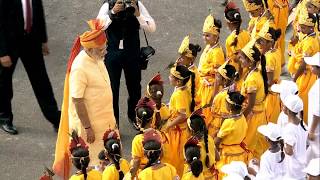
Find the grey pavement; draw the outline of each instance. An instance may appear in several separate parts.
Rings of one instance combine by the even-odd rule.
[[[50,124],[46,121],[41,112],[34,95],[26,73],[21,63],[19,62],[16,69],[13,81],[14,85],[13,111],[14,115],[14,123],[17,127],[19,134],[14,136],[7,134],[0,130],[0,180],[35,180],[42,174],[44,165],[51,167],[54,157],[54,152],[56,136]],[[204,47],[204,44],[201,36],[203,22],[208,14],[210,9],[215,16],[222,20],[223,26],[221,37],[221,42],[223,46],[226,36],[230,33],[227,29],[224,20],[223,14],[224,8],[220,6],[220,0],[141,0],[155,20],[157,25],[157,31],[152,34],[148,34],[149,42],[156,49],[156,53],[149,65],[149,69],[143,72],[142,87],[143,94],[147,83],[156,72],[160,71],[166,84],[164,101],[168,102],[173,88],[168,86],[168,71],[164,70],[166,66],[177,58],[177,51],[184,36],[191,34],[191,42],[198,43]],[[61,107],[66,64],[69,55],[70,47],[75,37],[88,29],[86,21],[96,16],[103,1],[93,0],[88,1],[82,0],[43,0],[45,10],[49,40],[50,55],[45,58],[48,72],[59,106]],[[130,158],[131,141],[135,133],[127,122],[126,113],[127,108],[126,104],[127,92],[125,86],[125,80],[122,79],[121,83],[120,101],[121,111],[120,128],[125,157]],[[247,27],[248,17],[247,13],[242,13],[244,21],[243,25]],[[242,1],[236,0],[236,2],[243,12]],[[141,36],[142,45],[146,44]]]

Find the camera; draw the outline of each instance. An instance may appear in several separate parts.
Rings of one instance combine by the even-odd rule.
[[[124,10],[129,14],[134,14],[135,10],[135,9],[132,5],[132,0],[122,0],[123,6],[124,6]]]

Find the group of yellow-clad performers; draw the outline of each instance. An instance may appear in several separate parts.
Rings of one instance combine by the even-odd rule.
[[[281,82],[280,76],[285,66],[285,56],[289,56],[287,67],[291,77],[298,87],[298,94],[303,101],[303,120],[307,121],[308,109],[308,92],[318,77],[311,72],[311,67],[304,62],[304,57],[311,57],[320,51],[319,18],[314,15],[320,13],[320,0],[302,0],[295,9],[296,16],[292,20],[293,34],[288,47],[288,53],[285,52],[285,36],[289,15],[289,0],[243,0],[243,4],[251,19],[246,30],[241,28],[242,20],[240,11],[235,2],[228,2],[224,14],[227,25],[231,33],[225,41],[225,53],[219,39],[222,23],[211,14],[206,17],[202,31],[204,40],[206,44],[200,58],[198,67],[194,64],[201,47],[190,42],[190,35],[184,38],[178,51],[179,56],[174,64],[170,68],[169,80],[174,89],[168,105],[162,102],[164,90],[163,82],[159,73],[147,83],[146,95],[138,103],[136,109],[137,125],[141,131],[132,139],[131,163],[122,158],[122,147],[118,133],[110,127],[104,135],[101,147],[104,157],[100,165],[105,161],[109,163],[102,169],[97,170],[84,167],[86,161],[88,167],[89,150],[81,138],[74,132],[70,153],[74,158],[73,163],[79,172],[71,177],[72,180],[83,179],[92,179],[115,180],[121,179],[158,180],[176,179],[191,180],[220,180],[226,177],[222,167],[234,161],[241,161],[248,164],[252,158],[259,160],[261,156],[269,147],[266,138],[257,131],[258,127],[270,123],[276,123],[281,110],[281,103],[279,93],[271,91],[271,86]],[[82,150],[76,154],[75,150]]]

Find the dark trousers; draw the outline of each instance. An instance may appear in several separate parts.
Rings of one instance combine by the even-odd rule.
[[[119,100],[120,82],[122,70],[124,71],[125,79],[129,97],[128,96],[127,103],[128,110],[127,114],[129,119],[135,122],[135,107],[141,96],[141,87],[140,83],[141,79],[141,70],[139,67],[138,61],[136,56],[131,56],[123,51],[119,51],[113,52],[108,51],[105,61],[108,72],[110,78],[113,95],[113,101],[114,113],[118,126],[119,124]]]
[[[5,123],[12,124],[13,118],[11,102],[13,96],[12,77],[19,57],[20,57],[28,76],[32,86],[34,92],[43,114],[47,120],[51,122],[54,126],[58,126],[60,119],[60,112],[58,109],[57,103],[54,96],[51,84],[49,80],[44,61],[42,53],[42,48],[40,43],[34,43],[31,37],[25,36],[21,45],[19,55],[13,56],[11,54],[12,66],[8,68],[0,67],[0,120],[5,121]],[[27,102],[19,102],[24,103],[27,107]]]

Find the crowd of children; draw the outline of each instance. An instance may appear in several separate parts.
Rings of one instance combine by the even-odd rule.
[[[105,180],[136,179],[143,180],[162,180],[177,179],[190,180],[255,179],[259,180],[320,179],[320,127],[320,26],[319,22],[320,0],[301,0],[294,11],[295,15],[292,19],[293,34],[288,46],[288,53],[285,53],[284,41],[289,15],[289,2],[285,0],[243,0],[243,4],[251,17],[247,30],[241,28],[242,18],[235,2],[227,2],[224,14],[230,33],[225,42],[226,53],[219,42],[222,23],[211,14],[205,19],[203,27],[203,38],[206,44],[200,58],[198,67],[194,64],[201,47],[190,42],[190,35],[184,38],[178,51],[179,57],[170,68],[169,80],[174,89],[168,105],[162,102],[164,87],[159,73],[147,83],[146,95],[138,103],[136,107],[137,128],[141,130],[133,139],[130,163],[122,157],[122,146],[118,132],[110,129],[105,132],[103,139],[105,149],[99,155],[101,163],[94,168],[88,167],[90,153],[82,139],[78,137],[76,132],[72,133],[72,141],[70,147],[72,163],[79,170],[70,179]],[[285,58],[288,54],[289,58],[287,67],[291,80],[281,80],[280,76],[285,68]]]

